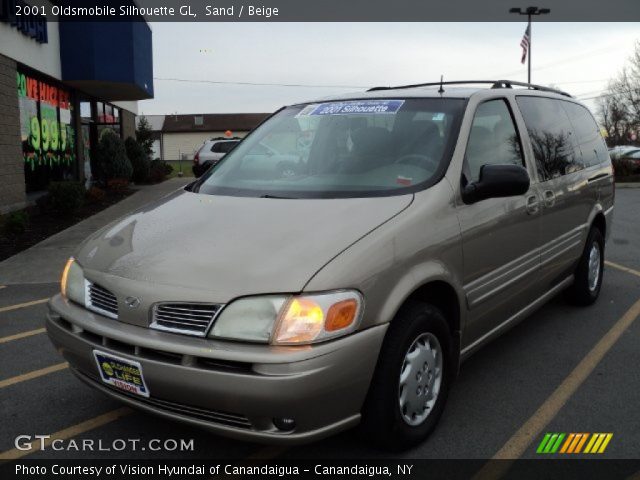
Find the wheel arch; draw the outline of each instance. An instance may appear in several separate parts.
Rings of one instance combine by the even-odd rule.
[[[418,302],[427,303],[439,309],[444,315],[449,327],[451,335],[453,348],[452,355],[452,359],[454,363],[454,372],[458,372],[460,362],[461,336],[461,301],[457,292],[452,284],[444,280],[439,279],[437,280],[430,280],[415,288],[404,300],[399,306],[398,311],[405,305],[410,302]],[[397,314],[392,321],[392,324],[398,318]]]
[[[606,238],[607,229],[606,224],[606,220],[604,215],[602,211],[598,211],[593,218],[591,222],[591,226],[599,229],[604,239],[605,238]]]

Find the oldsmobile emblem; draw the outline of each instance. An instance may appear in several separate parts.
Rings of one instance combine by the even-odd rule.
[[[140,305],[141,301],[138,297],[127,297],[125,300],[125,304],[130,308],[136,308]]]

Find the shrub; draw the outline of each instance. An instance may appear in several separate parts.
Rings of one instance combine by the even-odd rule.
[[[51,213],[52,207],[51,208],[51,203],[49,195],[44,194],[46,195],[39,196],[36,200],[35,202],[39,212],[42,214],[47,214]]]
[[[150,168],[150,161],[141,144],[135,139],[129,136],[125,141],[125,148],[133,169],[132,180],[138,184],[147,182],[149,178]]]
[[[131,178],[133,170],[131,163],[128,157],[124,143],[120,137],[110,129],[107,129],[102,132],[97,146],[95,160],[92,157],[92,172],[100,181],[105,182],[112,179],[123,179],[129,181]]]
[[[128,190],[129,182],[128,180],[120,178],[115,178],[107,181],[107,188],[112,191],[117,192],[124,192]]]
[[[153,148],[152,147],[154,142],[153,138],[153,132],[150,125],[148,121],[144,115],[142,115],[139,120],[137,129],[136,130],[136,139],[143,150],[147,158],[150,158],[153,152]]]
[[[4,224],[3,229],[7,234],[14,235],[20,235],[24,233],[29,222],[29,218],[27,212],[23,210],[19,210],[21,211],[16,211],[9,214]]]
[[[150,173],[149,179],[153,183],[158,183],[164,181],[168,175],[170,175],[173,171],[173,167],[167,163],[159,159],[156,159],[151,162]]]
[[[87,192],[86,197],[90,203],[99,203],[103,201],[106,195],[106,192],[102,189],[95,186],[92,186]]]
[[[60,182],[50,182],[48,191],[49,201],[54,213],[61,215],[73,215],[83,206],[85,198],[85,188],[83,182],[71,181],[64,181]]]

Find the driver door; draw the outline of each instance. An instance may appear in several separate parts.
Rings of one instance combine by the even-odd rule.
[[[460,200],[458,212],[462,235],[464,266],[464,287],[468,318],[463,339],[463,346],[468,346],[480,340],[509,319],[536,298],[540,293],[537,287],[540,261],[541,211],[538,197],[533,184],[526,194],[510,197],[485,199],[472,204],[465,204]],[[532,169],[527,167],[520,137],[511,106],[507,99],[499,98],[480,103],[475,112],[466,147],[461,186],[479,180],[481,166],[489,164],[514,164],[523,166],[531,173]]]

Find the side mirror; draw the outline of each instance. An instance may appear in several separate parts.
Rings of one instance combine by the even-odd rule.
[[[528,191],[530,184],[530,180],[527,170],[521,166],[504,164],[505,165],[483,165],[480,170],[480,177],[478,181],[467,184],[463,189],[462,196],[465,203],[469,204],[477,202],[483,199],[515,196],[524,194]]]

